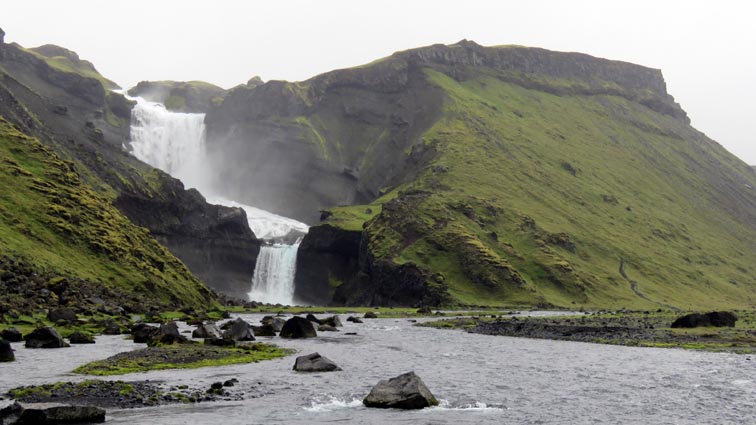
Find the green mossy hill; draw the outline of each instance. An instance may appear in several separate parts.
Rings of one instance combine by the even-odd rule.
[[[465,41],[449,46],[438,45],[402,52],[365,66],[328,73],[302,83],[269,82],[258,87],[234,89],[207,118],[210,141],[233,155],[229,163],[255,161],[253,155],[270,154],[261,168],[277,193],[301,193],[291,211],[317,211],[325,201],[352,207],[325,208],[326,233],[312,228],[298,255],[319,268],[313,273],[298,267],[297,292],[303,300],[321,296],[335,304],[368,305],[425,304],[575,306],[707,309],[750,306],[756,302],[756,176],[748,166],[689,125],[686,114],[668,93],[660,70],[578,54],[519,47],[484,47]],[[255,166],[227,177],[229,182],[250,178]],[[267,204],[275,210],[287,207],[285,195]],[[332,246],[352,246],[345,258]],[[264,183],[256,183],[255,194],[265,194]],[[279,178],[272,166],[286,172]]]
[[[132,292],[144,298],[144,305],[184,306],[203,307],[214,300],[212,293],[190,273],[186,267],[152,237],[146,229],[134,225],[110,204],[109,200],[81,181],[78,171],[71,162],[65,161],[37,140],[18,131],[0,117],[0,187],[6,188],[0,194],[0,249],[6,255],[22,258],[50,272],[66,276],[74,276],[116,289],[115,296],[123,291]],[[9,270],[2,273],[2,303],[18,308],[23,302],[14,298],[19,293],[11,288],[11,282],[19,283]]]
[[[91,62],[79,58],[78,54],[65,48],[50,44],[28,49],[27,50],[43,58],[48,65],[64,72],[73,73],[98,80],[102,84],[105,89],[111,90],[120,89],[120,86],[114,82],[104,77],[99,73]]]
[[[138,96],[150,101],[163,103],[168,110],[178,112],[203,113],[221,102],[226,93],[226,90],[212,84],[200,81],[179,82],[175,81],[142,81],[128,91],[129,96]]]

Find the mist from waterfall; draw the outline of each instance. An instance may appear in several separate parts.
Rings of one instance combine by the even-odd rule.
[[[149,102],[141,98],[131,98],[137,102],[132,111],[131,132],[131,146],[134,156],[182,181],[187,188],[195,188],[203,194],[209,203],[241,208],[245,210],[250,227],[257,237],[265,241],[258,256],[249,294],[250,300],[274,304],[294,305],[294,282],[297,252],[301,238],[309,229],[306,224],[219,196],[213,189],[211,182],[213,173],[208,164],[205,146],[205,135],[204,114],[171,112],[159,103]]]

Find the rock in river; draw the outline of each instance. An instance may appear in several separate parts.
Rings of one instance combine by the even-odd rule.
[[[70,335],[68,339],[71,344],[91,344],[95,343],[95,339],[91,334],[80,331],[76,331]]]
[[[306,338],[317,337],[317,333],[314,327],[310,321],[304,318],[297,316],[295,316],[286,321],[280,333],[280,337],[285,338],[290,338],[294,339],[299,338]]]
[[[242,319],[238,318],[233,321],[230,329],[226,330],[223,334],[223,338],[227,340],[240,341],[254,341],[255,339],[254,330],[253,332],[252,326]]]
[[[438,405],[438,401],[436,399],[418,376],[413,372],[409,372],[387,380],[380,381],[370,392],[363,402],[366,407],[385,408],[414,409],[421,409],[426,407]]]
[[[133,337],[133,343],[146,343],[152,339],[154,335],[156,335],[158,331],[158,328],[144,323],[140,323],[135,325],[131,328],[131,333]]]
[[[156,335],[153,337],[151,342],[159,342],[164,344],[168,344],[181,343],[187,342],[187,338],[180,334],[177,323],[174,321],[169,321],[160,325],[160,327]]]
[[[6,362],[15,361],[15,356],[11,344],[7,341],[0,339],[0,362]]]
[[[308,355],[297,357],[294,366],[292,370],[304,372],[316,372],[337,371],[342,370],[334,362],[316,352]]]
[[[199,327],[192,332],[192,338],[208,338],[215,339],[222,338],[221,332],[216,325],[212,322],[208,322],[199,326]]]
[[[25,347],[30,348],[56,348],[69,347],[69,344],[65,342],[59,333],[52,327],[40,327],[31,332],[31,333],[24,336],[25,343]]]
[[[343,325],[338,315],[335,315],[321,320],[321,324],[330,326],[335,327],[342,327]]]
[[[22,341],[22,333],[18,329],[14,328],[7,328],[0,332],[0,338],[4,339],[9,342],[18,342]]]
[[[5,424],[68,424],[91,423],[100,423],[105,422],[105,410],[97,407],[77,405],[69,405],[57,403],[17,403],[0,410],[0,423]]]
[[[261,321],[262,325],[271,325],[275,332],[280,332],[286,320],[280,317],[269,316],[265,316]]]

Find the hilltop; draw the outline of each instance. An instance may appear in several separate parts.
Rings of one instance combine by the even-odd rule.
[[[360,67],[334,71],[297,83],[278,81],[233,89],[207,113],[208,141],[229,197],[316,224],[302,243],[298,259],[297,294],[302,300],[321,303],[391,305],[529,305],[567,307],[703,308],[752,306],[756,278],[756,176],[748,166],[691,126],[685,112],[667,92],[661,71],[624,62],[518,46],[482,47],[468,40],[450,46],[438,45],[404,51]]]

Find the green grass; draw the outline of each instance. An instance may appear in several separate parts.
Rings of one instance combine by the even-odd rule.
[[[211,302],[212,296],[205,286],[191,274],[185,266],[151,236],[147,230],[136,226],[111,205],[109,200],[80,180],[78,172],[72,163],[64,161],[38,141],[17,131],[6,120],[0,120],[0,186],[14,189],[0,191],[0,248],[7,255],[21,257],[31,261],[47,272],[79,277],[138,292],[165,302],[182,303],[199,307]]]
[[[398,263],[414,263],[436,277],[436,285],[449,296],[448,304],[503,306],[518,305],[569,308],[585,307],[650,309],[675,307],[685,309],[748,308],[756,304],[756,261],[756,231],[731,212],[725,202],[738,202],[724,196],[718,184],[720,173],[728,173],[756,188],[756,178],[739,160],[680,120],[654,111],[630,99],[643,94],[558,95],[517,84],[510,76],[478,68],[468,69],[465,81],[455,80],[439,70],[425,69],[427,79],[447,94],[442,118],[421,138],[439,153],[416,179],[397,188],[400,209],[387,214],[384,199],[371,205],[334,208],[334,216],[326,222],[352,230],[364,227],[372,255]],[[567,87],[573,83],[540,76],[527,76],[542,79],[540,86]],[[377,204],[384,204],[380,214],[360,214],[367,208],[378,212]],[[604,87],[601,81],[588,81],[589,86]],[[432,170],[435,165],[443,166],[443,173]],[[620,275],[620,258],[627,278]]]
[[[278,358],[293,354],[293,350],[280,348],[272,344],[254,343],[233,348],[208,346],[197,344],[189,344],[155,347],[138,351],[146,354],[138,356],[115,356],[104,360],[92,362],[81,366],[75,369],[73,373],[101,376],[117,375],[155,370],[174,369],[190,369],[256,362]]]

